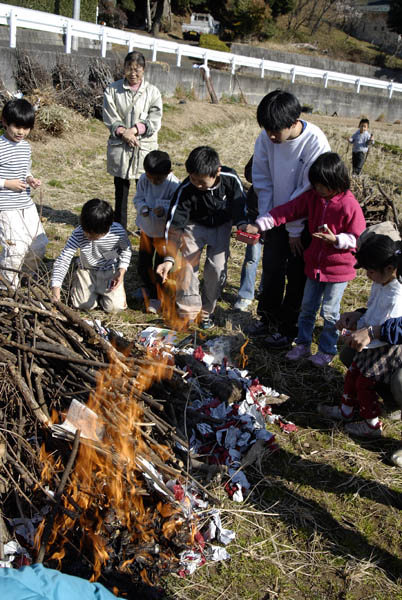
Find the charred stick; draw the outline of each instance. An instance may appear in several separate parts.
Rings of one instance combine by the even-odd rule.
[[[74,464],[79,447],[80,437],[80,431],[76,430],[75,436],[71,453],[55,494],[54,498],[56,503],[48,519],[44,529],[40,547],[36,563],[42,563],[44,558],[48,540],[53,527],[54,519],[60,503],[66,483]]]

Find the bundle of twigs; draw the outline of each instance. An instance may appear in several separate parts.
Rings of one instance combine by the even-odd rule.
[[[352,190],[359,202],[361,206],[368,226],[390,220],[395,222],[399,229],[400,226],[397,204],[398,190],[394,189],[393,186],[383,186],[379,184],[375,184],[372,180],[363,176],[364,177],[354,178],[352,182]]]
[[[202,417],[187,406],[191,397],[200,392],[186,382],[186,373],[169,360],[161,367],[162,356],[148,354],[141,345],[112,336],[113,346],[72,309],[60,302],[52,303],[46,289],[29,278],[26,287],[2,292],[0,298],[0,382],[2,393],[0,408],[0,493],[6,527],[16,516],[28,520],[46,505],[50,507],[39,545],[38,561],[48,560],[64,546],[71,549],[80,543],[86,548],[84,555],[92,571],[101,572],[88,541],[96,528],[98,543],[109,557],[103,561],[109,567],[128,569],[132,576],[153,580],[177,564],[177,552],[193,542],[192,526],[183,516],[183,508],[166,482],[172,480],[194,486],[197,494],[215,503],[215,499],[191,472],[195,467],[213,475],[220,468],[208,466],[188,452],[187,433]],[[104,429],[103,438],[81,439],[79,432],[71,433],[60,428],[72,398],[91,405]],[[226,400],[240,395],[237,385],[225,378],[211,377],[206,368],[197,375],[206,389]],[[126,488],[126,512],[122,512],[122,499],[113,507],[113,487]],[[216,419],[203,415],[202,420],[216,424]],[[184,367],[186,360],[184,355],[178,362]],[[137,515],[142,512],[142,522],[137,524]],[[162,508],[168,503],[173,509]],[[119,445],[124,440],[124,450]]]

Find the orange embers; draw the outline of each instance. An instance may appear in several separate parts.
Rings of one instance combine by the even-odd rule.
[[[160,506],[164,506],[156,492],[148,493],[144,481],[140,459],[165,461],[169,454],[167,447],[146,438],[153,424],[143,422],[144,408],[137,397],[155,381],[167,378],[172,371],[165,367],[170,355],[165,358],[152,356],[136,376],[124,371],[115,364],[99,375],[97,389],[90,395],[88,406],[98,417],[104,430],[97,441],[81,439],[77,458],[61,501],[62,509],[57,512],[47,547],[47,558],[62,561],[64,553],[77,555],[77,545],[82,554],[92,563],[92,580],[98,579],[103,566],[107,563],[117,569],[128,570],[137,561],[137,574],[142,570],[144,580],[148,580],[150,576],[144,569],[144,562],[140,563],[137,558],[144,544],[152,548],[157,546],[159,536],[164,534],[164,521],[168,522],[167,529],[180,526],[177,506],[173,511],[174,521],[168,511],[165,517]],[[42,482],[53,489],[57,486],[54,475],[62,467],[43,449],[43,464]],[[152,565],[152,554],[143,554],[142,559]],[[169,549],[171,562],[176,559]],[[39,543],[42,531],[38,536]]]
[[[241,363],[241,367],[243,370],[246,366],[248,362],[248,357],[245,352],[245,349],[247,345],[249,340],[246,340],[244,344],[242,345],[240,349]]]

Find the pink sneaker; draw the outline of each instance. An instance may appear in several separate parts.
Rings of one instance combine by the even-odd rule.
[[[311,351],[310,346],[309,346],[302,344],[298,344],[292,348],[285,356],[288,360],[295,361],[299,360],[303,358],[308,357],[311,355]]]
[[[319,367],[323,367],[327,366],[331,363],[334,358],[335,355],[329,354],[319,351],[314,355],[312,355],[309,359],[310,362],[315,366]]]
[[[344,428],[345,432],[352,436],[368,438],[378,438],[382,436],[382,423],[380,420],[375,428],[368,424],[366,420],[357,422],[346,424]]]

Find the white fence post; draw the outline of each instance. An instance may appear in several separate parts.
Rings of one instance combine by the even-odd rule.
[[[11,9],[9,20],[9,24],[10,32],[9,30],[10,40],[9,44],[10,48],[16,48],[16,41],[17,19],[17,14],[15,10]]]
[[[176,66],[179,67],[181,66],[181,62],[182,50],[180,45],[179,45],[176,52],[177,52],[177,59]]]
[[[67,21],[65,32],[66,39],[65,42],[65,53],[67,54],[71,54],[72,40],[72,32],[71,21]]]
[[[153,46],[152,58],[152,62],[155,62],[157,57],[157,41],[158,40],[154,39]]]
[[[232,60],[231,61],[232,64],[231,73],[233,75],[235,74],[236,66],[236,56],[233,56]]]
[[[265,65],[265,61],[266,60],[262,59],[261,64],[261,78],[264,78],[264,71]]]
[[[324,87],[327,88],[328,84],[328,72],[324,73],[323,77],[324,83]]]
[[[290,71],[291,73],[291,83],[293,84],[295,82],[296,72],[296,68],[294,67],[292,67]]]
[[[203,64],[205,68],[208,68],[208,53],[209,52],[205,51],[204,56],[204,62]]]
[[[101,31],[101,54],[102,58],[105,58],[106,57],[107,49],[107,34],[106,27],[102,26]]]
[[[388,92],[389,92],[388,96],[391,100],[393,92],[393,82],[392,80],[388,86]]]
[[[357,94],[360,93],[361,81],[361,79],[359,78],[357,78],[355,83],[356,85],[356,92]]]
[[[128,45],[128,52],[132,52],[134,47],[134,36],[132,35],[130,35]]]

